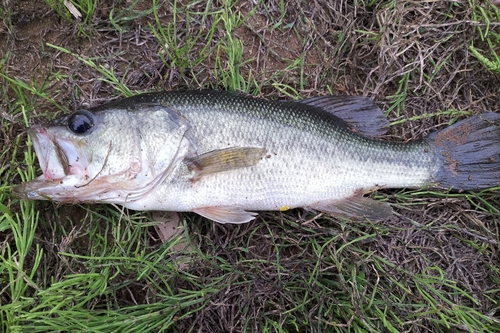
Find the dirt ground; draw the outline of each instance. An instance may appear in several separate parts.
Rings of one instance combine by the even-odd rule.
[[[380,6],[376,0],[365,6],[355,5],[347,1],[288,1],[283,13],[278,2],[271,1],[266,7],[247,1],[239,1],[233,8],[243,16],[251,14],[242,26],[235,29],[233,37],[241,41],[245,50],[239,71],[259,84],[248,90],[261,97],[289,99],[293,88],[304,98],[331,93],[342,95],[364,95],[374,98],[392,122],[398,122],[383,139],[401,141],[415,140],[446,126],[454,118],[444,111],[457,110],[466,115],[498,110],[500,103],[500,77],[487,70],[469,51],[469,44],[487,50],[487,44],[481,38],[474,12],[467,1],[400,1],[394,6]],[[48,44],[62,47],[113,72],[131,91],[214,88],[223,89],[216,66],[218,42],[224,39],[225,31],[217,29],[207,48],[203,40],[211,26],[210,17],[194,16],[188,22],[183,15],[176,18],[178,48],[185,46],[187,36],[202,36],[192,47],[184,66],[181,60],[165,59],[165,53],[148,26],[155,23],[152,14],[135,18],[129,13],[121,13],[120,31],[110,24],[109,16],[113,9],[128,8],[130,1],[100,0],[99,10],[91,17],[91,24],[65,19],[42,1],[21,0],[2,2],[11,19],[6,14],[0,29],[0,58],[6,75],[41,89],[68,112],[82,106],[100,105],[119,96],[114,86],[100,79],[103,75],[74,56],[55,49]],[[499,242],[498,218],[481,208],[486,204],[463,196],[438,197],[416,192],[402,200],[398,190],[380,192],[384,198],[394,203],[395,215],[383,223],[385,232],[364,247],[409,272],[423,272],[431,263],[475,297],[477,311],[491,314],[498,319],[498,292]],[[253,234],[250,247],[263,258],[274,253],[269,237],[269,227],[252,224],[241,226],[204,225],[195,231],[220,244],[250,244],[244,235]],[[236,288],[220,295],[220,301],[233,305],[220,308],[216,299],[196,317],[178,329],[230,331],[227,327],[241,328],[245,319],[237,316],[237,295],[245,292]],[[18,103],[12,90],[6,89],[0,104],[0,115],[11,125],[1,132],[0,143],[9,147],[18,135],[25,133],[22,116],[7,114],[6,105]],[[26,94],[34,106],[30,123],[45,120],[63,112],[50,101],[32,94]],[[259,280],[255,282],[255,311],[262,310],[265,297],[277,297],[271,284]],[[123,304],[149,302],[139,288],[116,302]],[[164,3],[158,11],[162,25],[174,21],[172,4]],[[295,259],[300,250],[291,248],[288,258],[281,258],[286,269],[300,271]],[[57,214],[71,215],[75,223],[86,214],[83,209],[62,207]],[[333,222],[314,220],[306,228],[315,227],[316,233],[327,233]],[[500,197],[498,190],[481,197],[498,209]],[[192,2],[191,12],[206,12],[206,2]],[[54,215],[52,205],[40,203],[41,214]],[[50,230],[40,230],[36,237],[51,242]],[[283,214],[293,220],[301,220],[302,212],[298,210]],[[210,273],[209,267],[190,267],[192,274]],[[139,1],[134,10],[148,10],[151,1]],[[472,304],[470,299],[457,294],[455,301],[459,304]],[[82,238],[72,245],[87,248],[86,240]],[[210,4],[214,11],[224,5],[216,0]],[[276,213],[263,213],[264,218],[275,218]],[[303,66],[290,68],[297,59]],[[308,234],[297,226],[293,231]],[[465,244],[479,244],[480,250]],[[368,268],[364,274],[377,274]],[[5,78],[0,78],[1,85],[7,85]],[[149,244],[159,244],[157,237]],[[489,28],[498,31],[498,24]],[[22,142],[19,151],[27,148]]]

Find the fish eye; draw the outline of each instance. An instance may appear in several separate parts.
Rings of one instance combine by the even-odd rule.
[[[73,113],[68,119],[67,124],[68,129],[74,133],[78,135],[82,135],[88,132],[94,125],[94,121],[92,113],[86,110],[78,110]]]

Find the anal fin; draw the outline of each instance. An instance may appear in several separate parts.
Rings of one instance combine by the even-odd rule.
[[[256,164],[263,158],[266,153],[266,148],[246,147],[231,147],[212,151],[196,156],[190,157],[186,157],[184,161],[187,166],[190,170],[195,172],[192,180],[197,180],[204,175],[252,166]]]
[[[229,207],[221,206],[215,207],[207,207],[199,208],[192,211],[195,213],[219,223],[225,224],[226,223],[237,224],[246,223],[255,219],[258,214],[254,212],[248,212],[242,209],[238,208]]]
[[[377,221],[385,219],[393,215],[391,206],[387,203],[380,202],[372,199],[360,196],[356,196],[354,197],[350,197],[342,200],[318,203],[308,207],[310,208],[335,215],[341,215],[353,218],[366,218],[372,221]]]

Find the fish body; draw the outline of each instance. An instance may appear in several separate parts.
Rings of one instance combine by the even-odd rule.
[[[14,194],[25,199],[48,199],[58,202],[94,202],[115,203],[136,210],[192,211],[221,223],[243,223],[254,219],[258,210],[284,210],[300,207],[349,216],[363,216],[373,220],[388,217],[392,211],[389,205],[362,196],[379,188],[415,188],[426,186],[464,190],[480,189],[500,185],[500,115],[493,113],[472,117],[423,139],[406,143],[385,142],[375,138],[387,129],[388,122],[374,102],[367,98],[355,97],[326,96],[292,102],[270,101],[233,93],[205,91],[164,92],[144,94],[61,117],[46,125],[34,125],[29,130],[44,175],[14,188]]]

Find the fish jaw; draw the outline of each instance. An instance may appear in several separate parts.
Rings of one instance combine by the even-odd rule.
[[[42,125],[34,125],[28,129],[28,133],[32,140],[34,149],[42,172],[40,176],[31,181],[14,187],[12,192],[21,199],[38,200],[53,200],[63,202],[71,202],[75,201],[73,191],[80,186],[82,186],[90,180],[89,166],[90,162],[83,152],[84,146],[81,141],[71,140],[71,138],[62,138],[57,136],[48,128]]]
[[[63,203],[97,203],[101,202],[112,203],[120,203],[124,201],[131,192],[129,188],[133,188],[129,181],[119,184],[111,182],[107,177],[88,180],[83,184],[80,178],[73,175],[70,175],[62,179],[48,180],[42,175],[30,181],[14,186],[12,190],[13,194],[20,199],[25,200],[48,200]],[[113,191],[109,189],[113,187]]]
[[[40,178],[49,181],[58,181],[69,175],[76,175],[88,177],[87,169],[89,165],[89,161],[82,152],[82,143],[75,140],[59,138],[42,125],[35,125],[27,130],[32,140],[34,148],[43,174]]]
[[[85,140],[79,140],[66,135],[61,135],[62,130],[52,127],[47,127],[43,125],[34,125],[28,129],[28,133],[32,140],[34,149],[42,172],[40,176],[32,180],[13,187],[12,191],[14,195],[21,199],[34,200],[48,200],[65,203],[100,202],[113,202],[113,198],[125,198],[131,187],[137,186],[137,184],[131,184],[130,180],[118,175],[101,175],[103,165],[94,165],[92,157],[92,151],[87,145]],[[141,166],[135,165],[136,171],[141,171]]]
[[[53,128],[49,128],[42,125],[34,125],[28,129],[28,133],[32,140],[34,149],[42,172],[40,176],[32,180],[13,187],[12,191],[14,195],[21,199],[34,200],[49,200],[62,203],[103,202],[114,202],[114,198],[124,198],[137,184],[122,175],[108,175],[100,174],[104,166],[93,163],[91,150],[84,140],[78,140],[68,136],[61,135],[61,131]],[[135,173],[141,171],[142,165],[135,165]]]
[[[12,190],[13,194],[20,199],[29,200],[52,200],[58,202],[65,202],[69,203],[82,201],[75,198],[74,191],[75,185],[71,186],[67,186],[69,182],[64,183],[62,179],[49,180],[45,178],[45,175],[42,175],[29,182],[27,182],[14,186]]]
[[[40,177],[36,178],[41,181],[44,180],[51,181],[59,178],[63,178],[66,174],[67,164],[61,163],[60,157],[57,152],[57,148],[53,143],[47,130],[43,125],[35,125],[28,129],[28,133],[32,140],[34,149],[41,169],[43,173]],[[50,161],[56,162],[58,163],[50,163]]]

